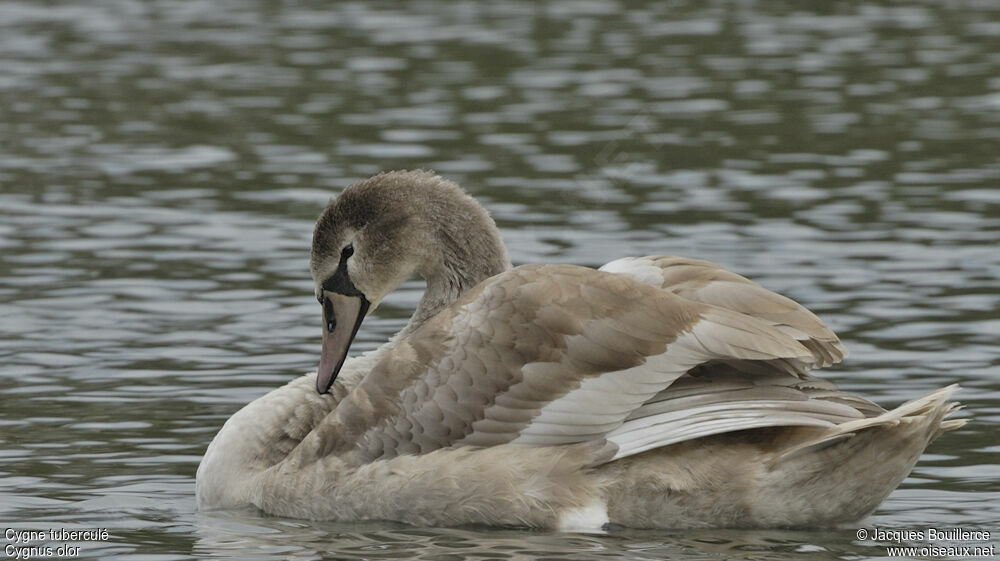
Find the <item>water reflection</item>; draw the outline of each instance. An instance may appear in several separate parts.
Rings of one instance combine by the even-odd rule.
[[[1000,494],[994,489],[1000,372],[996,349],[1000,303],[1000,163],[995,150],[1000,89],[998,8],[976,1],[937,4],[707,4],[696,2],[479,3],[422,1],[391,7],[362,2],[322,6],[172,0],[38,3],[0,0],[0,447],[0,517],[34,528],[108,526],[114,540],[89,546],[86,555],[261,558],[368,557],[711,558],[882,557],[883,551],[852,541],[851,532],[629,532],[585,537],[484,529],[427,530],[380,524],[342,525],[271,519],[252,514],[208,518],[193,512],[193,471],[212,434],[237,407],[316,365],[320,324],[306,268],[312,221],[329,196],[355,179],[389,168],[430,167],[460,182],[490,207],[517,262],[568,262],[597,265],[624,254],[675,253],[715,260],[805,303],[841,333],[853,356],[830,375],[843,386],[889,406],[957,380],[976,422],[940,441],[872,519],[884,527],[997,525]],[[415,281],[385,304],[359,335],[358,348],[371,349],[400,327],[422,290]]]
[[[240,558],[248,552],[262,552],[263,558],[284,555],[290,558],[399,559],[453,560],[470,559],[571,559],[576,560],[621,559],[656,560],[680,558],[687,559],[798,559],[804,554],[820,559],[858,558],[871,554],[872,547],[848,543],[855,529],[848,529],[823,532],[719,530],[678,532],[623,530],[601,535],[575,535],[490,528],[464,528],[420,529],[392,523],[355,523],[327,524],[262,518],[251,514],[242,516],[229,514],[223,518],[200,516],[198,539],[193,548],[193,554],[224,558]]]

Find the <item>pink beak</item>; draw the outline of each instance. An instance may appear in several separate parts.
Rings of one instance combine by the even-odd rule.
[[[327,393],[340,371],[346,359],[349,348],[369,308],[369,302],[362,296],[349,296],[334,292],[324,291],[324,317],[322,339],[322,352],[317,374],[316,389],[321,394]]]

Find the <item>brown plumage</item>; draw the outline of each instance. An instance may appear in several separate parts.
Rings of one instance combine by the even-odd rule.
[[[323,211],[314,233],[311,268],[324,313],[324,377],[309,374],[249,404],[229,420],[210,446],[197,474],[197,495],[200,508],[227,508],[252,505],[272,514],[341,520],[390,519],[419,524],[482,523],[594,530],[609,522],[646,527],[825,525],[852,520],[871,512],[906,475],[930,440],[965,421],[943,419],[956,408],[948,401],[953,385],[889,412],[810,374],[810,369],[839,362],[847,353],[835,334],[803,306],[706,261],[664,256],[619,259],[597,270],[569,265],[529,265],[512,268],[496,228],[484,209],[452,183],[424,171],[385,173],[349,187]],[[379,349],[339,363],[366,311],[412,274],[423,275],[428,287],[408,326]],[[352,299],[365,302],[354,325],[328,310]]]

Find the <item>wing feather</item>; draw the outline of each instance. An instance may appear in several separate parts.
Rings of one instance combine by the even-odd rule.
[[[848,353],[837,337],[817,316],[793,300],[775,293],[752,281],[708,261],[672,256],[623,257],[602,266],[600,270],[628,275],[642,282],[671,292],[686,299],[719,307],[757,318],[776,327],[808,348],[816,360],[816,368],[840,362]]]
[[[874,404],[835,390],[824,389],[814,390],[808,383],[799,386],[787,385],[789,377],[778,374],[753,383],[733,378],[694,377],[687,375],[633,412],[624,423],[607,435],[608,440],[618,445],[617,458],[633,455],[651,449],[710,435],[741,430],[783,426],[806,426],[831,428],[847,422],[875,416],[885,411]],[[837,399],[845,396],[853,399]]]
[[[705,364],[693,370],[635,410],[622,425],[607,435],[608,440],[618,445],[617,458],[640,453],[649,449],[691,439],[740,430],[782,426],[809,426],[830,428],[851,421],[878,416],[886,412],[883,408],[867,400],[841,391],[831,382],[807,375],[803,378],[789,376],[780,371],[763,369],[750,372],[733,366],[731,362],[716,362]]]
[[[375,458],[463,445],[487,446],[510,442],[529,445],[551,445],[603,439],[638,410],[694,367],[720,361],[778,361],[799,377],[815,362],[814,353],[770,321],[676,295],[628,276],[568,265],[521,266],[487,280],[398,343],[340,403],[319,437],[331,440],[322,450],[336,450],[345,461],[367,462]]]

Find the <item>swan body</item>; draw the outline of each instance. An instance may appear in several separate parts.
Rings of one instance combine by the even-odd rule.
[[[526,265],[513,268],[498,232],[485,210],[453,183],[424,171],[385,173],[348,187],[320,216],[314,233],[311,268],[323,314],[323,351],[318,372],[298,378],[247,405],[228,420],[208,448],[197,472],[196,492],[199,509],[254,507],[274,515],[331,520],[383,519],[422,525],[484,524],[596,531],[610,523],[633,527],[793,527],[829,525],[857,520],[872,512],[905,477],[933,438],[966,422],[946,419],[957,407],[949,398],[958,386],[948,386],[889,411],[810,374],[810,370],[839,362],[847,353],[835,334],[803,306],[707,261],[665,256],[618,259],[598,270],[570,265]],[[362,319],[392,290],[415,273],[426,279],[427,289],[408,325],[382,347],[354,358],[346,355]]]

